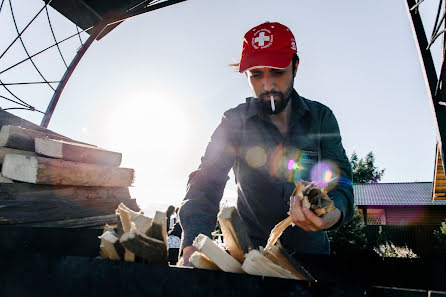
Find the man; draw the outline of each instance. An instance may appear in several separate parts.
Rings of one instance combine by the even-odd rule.
[[[329,253],[329,242],[325,231],[349,221],[353,214],[353,193],[351,185],[351,168],[342,145],[338,124],[331,110],[320,103],[300,97],[293,87],[299,63],[294,35],[285,25],[267,22],[251,29],[244,36],[243,48],[238,69],[240,73],[245,73],[254,96],[247,98],[246,102],[225,112],[221,122],[213,134],[201,162],[199,169],[190,175],[187,192],[179,213],[183,233],[182,244],[184,265],[190,265],[189,258],[195,249],[192,245],[194,238],[201,233],[208,235],[214,230],[219,206],[228,177],[229,169],[233,169],[238,191],[237,208],[245,224],[254,246],[264,246],[272,228],[290,214],[296,227],[286,229],[281,238],[281,243],[289,252],[308,253]],[[328,196],[333,199],[336,209],[325,216],[319,217],[309,210],[301,207],[297,197],[290,197],[295,187],[294,182],[301,180],[312,181],[329,189]]]

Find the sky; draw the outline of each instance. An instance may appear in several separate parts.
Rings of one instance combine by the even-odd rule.
[[[243,36],[247,30],[266,21],[276,21],[288,26],[295,35],[300,62],[294,87],[301,96],[321,102],[332,109],[338,120],[345,150],[349,157],[355,151],[360,158],[373,150],[377,167],[386,170],[382,182],[432,181],[435,162],[436,128],[404,0],[382,1],[261,0],[225,1],[189,0],[178,4],[128,19],[100,41],[95,41],[76,68],[62,95],[49,126],[53,130],[71,138],[123,153],[122,167],[135,168],[136,178],[130,193],[147,213],[164,209],[170,204],[179,206],[185,194],[188,174],[197,168],[208,142],[224,111],[241,103],[251,94],[246,78],[227,65],[239,61]],[[23,40],[31,54],[53,43],[46,14],[42,13],[23,35]],[[46,85],[34,86],[10,86],[11,90],[39,109],[45,111],[53,91]],[[48,80],[59,80],[66,69],[55,48],[35,58],[35,62]],[[44,4],[42,0],[12,0],[14,12],[20,31]],[[9,11],[9,2],[5,1],[0,16],[0,53],[4,50],[17,34]],[[42,81],[30,63],[23,64],[0,75],[2,82]],[[56,37],[60,40],[76,32],[75,26],[50,7],[49,12]],[[430,36],[439,0],[425,0],[420,8],[426,30]],[[19,41],[0,60],[0,71],[27,56]],[[232,172],[222,200],[232,205],[237,196]],[[77,37],[61,45],[69,63],[80,44]],[[39,125],[42,114],[27,111],[10,111]],[[437,68],[440,63],[441,41],[437,41],[432,49]],[[0,107],[5,108],[14,106],[0,98]],[[0,95],[9,96],[5,89],[0,89]],[[89,37],[85,33],[81,37],[84,41]]]

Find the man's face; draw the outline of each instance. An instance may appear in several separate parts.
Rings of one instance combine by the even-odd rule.
[[[283,111],[288,103],[293,87],[295,73],[293,73],[291,63],[287,68],[283,69],[272,68],[264,67],[252,69],[247,71],[248,80],[254,96],[260,100],[262,104],[262,109],[268,114],[277,114]],[[271,96],[273,96],[276,109],[273,113],[271,106]]]

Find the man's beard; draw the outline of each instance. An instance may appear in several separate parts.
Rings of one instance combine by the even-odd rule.
[[[293,83],[292,83],[289,88],[285,91],[285,93],[279,91],[275,91],[275,90],[265,92],[261,94],[260,95],[258,99],[260,100],[261,106],[262,109],[264,113],[269,115],[278,114],[282,112],[286,107],[291,98],[291,94],[293,90]],[[275,110],[273,111],[271,106],[270,97],[272,95],[276,95],[280,98],[278,100],[274,100],[275,106]]]

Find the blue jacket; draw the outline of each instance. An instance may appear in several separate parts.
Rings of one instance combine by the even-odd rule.
[[[286,218],[289,210],[289,198],[294,188],[294,182],[299,180],[326,181],[334,179],[337,181],[328,193],[342,213],[342,219],[334,228],[349,221],[353,214],[353,192],[351,184],[351,167],[342,145],[339,128],[335,117],[330,109],[321,103],[302,98],[294,91],[291,98],[292,112],[287,135],[283,136],[267,115],[263,114],[256,98],[247,98],[246,102],[225,112],[221,122],[213,134],[202,159],[200,167],[189,176],[187,193],[179,212],[180,220],[183,229],[182,248],[191,244],[196,236],[201,233],[208,235],[214,230],[219,206],[228,177],[229,170],[233,168],[238,193],[237,208],[247,228],[254,246],[264,246],[271,230],[277,223]],[[289,252],[308,253],[330,253],[329,242],[325,231],[307,232],[297,227],[288,227],[280,239],[282,244]]]

